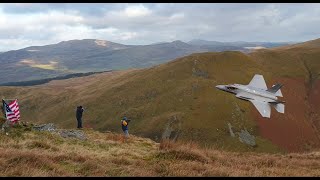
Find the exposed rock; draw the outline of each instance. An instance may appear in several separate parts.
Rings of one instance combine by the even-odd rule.
[[[252,134],[251,136],[250,133],[245,129],[246,130],[241,130],[241,133],[238,133],[240,142],[245,143],[251,146],[256,146],[255,138]]]
[[[194,65],[198,64],[197,63],[197,60],[194,60]]]
[[[208,77],[208,72],[200,70],[200,69],[193,68],[192,70],[192,74],[193,76],[197,76],[202,77],[207,79]]]
[[[53,132],[57,129],[56,128],[53,123],[48,123],[50,124],[37,125],[32,127],[32,129],[36,130],[37,131],[46,131]]]
[[[197,84],[192,84],[192,92],[194,92],[198,90],[199,89],[199,85]]]
[[[173,115],[175,116],[171,116],[165,129],[162,135],[162,139],[170,139],[174,141],[176,140],[180,133],[181,126],[181,122],[180,122],[178,117],[176,116],[178,115]]]
[[[233,101],[232,104],[233,104],[235,108],[233,112],[232,113],[232,118],[235,120],[242,121],[240,122],[244,121],[243,112],[237,103]]]
[[[83,131],[79,130],[60,130],[59,134],[61,134],[59,135],[65,138],[72,137],[82,140],[86,140],[87,139]]]
[[[7,133],[10,129],[10,125],[9,121],[8,121],[4,119],[3,118],[4,123],[3,121],[1,130],[7,134]]]
[[[229,123],[228,122],[229,131],[231,136],[234,137],[235,137],[235,135],[232,129],[232,125]]]

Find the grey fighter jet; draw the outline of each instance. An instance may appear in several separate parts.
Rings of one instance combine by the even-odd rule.
[[[269,106],[273,106],[278,112],[283,113],[284,113],[284,103],[286,102],[278,100],[277,96],[282,97],[282,93],[280,89],[283,85],[281,84],[277,84],[268,89],[266,85],[265,81],[262,75],[260,75],[256,74],[248,85],[235,84],[223,85],[217,85],[216,88],[227,92],[235,94],[236,97],[241,99],[244,100],[252,102],[262,116],[263,117],[265,117],[270,118],[271,112],[271,107]]]

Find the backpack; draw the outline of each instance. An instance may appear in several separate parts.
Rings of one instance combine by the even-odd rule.
[[[127,126],[128,123],[124,120],[123,119],[122,124],[123,126]]]

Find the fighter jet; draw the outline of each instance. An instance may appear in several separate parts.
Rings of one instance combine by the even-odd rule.
[[[240,99],[252,102],[262,116],[263,117],[270,118],[271,112],[271,107],[269,106],[273,106],[278,112],[283,113],[284,113],[284,103],[286,102],[278,100],[277,96],[282,97],[282,93],[280,89],[283,85],[278,83],[279,84],[274,85],[270,88],[268,89],[266,85],[265,81],[262,75],[256,74],[253,78],[248,85],[237,84],[221,85],[217,85],[216,88],[227,92],[235,94],[236,97]]]

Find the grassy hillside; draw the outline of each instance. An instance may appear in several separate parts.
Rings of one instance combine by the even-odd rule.
[[[159,140],[164,132],[169,129],[168,125],[172,122],[173,134],[179,134],[179,139],[197,141],[207,146],[215,145],[221,148],[244,151],[250,150],[255,151],[280,151],[271,142],[259,137],[257,126],[250,114],[250,104],[239,100],[234,97],[215,89],[215,85],[234,82],[245,83],[249,82],[255,73],[262,72],[261,68],[249,57],[239,52],[222,52],[218,53],[209,53],[195,54],[161,65],[149,69],[137,70],[119,73],[107,73],[104,77],[97,75],[86,82],[81,82],[80,77],[77,86],[64,87],[60,89],[53,85],[25,88],[2,88],[2,97],[10,97],[3,93],[12,93],[19,98],[21,103],[21,114],[25,120],[40,122],[53,122],[65,127],[71,128],[75,126],[74,110],[77,105],[81,104],[87,109],[84,113],[84,124],[99,130],[121,131],[119,123],[121,116],[125,113],[133,120],[130,126],[130,132],[134,134],[149,137],[155,140]],[[238,139],[230,137],[227,122],[232,124],[235,132],[239,132],[245,128],[257,137],[257,147],[253,148],[241,143]],[[70,84],[66,80],[64,84]],[[7,89],[12,89],[12,92]]]
[[[319,123],[318,108],[320,103],[317,99],[319,86],[318,76],[320,67],[317,60],[320,54],[320,50],[316,48],[303,48],[299,50],[284,49],[261,50],[248,54],[231,51],[211,53],[197,53],[160,65],[144,69],[135,69],[105,73],[91,76],[52,82],[44,85],[29,87],[0,87],[0,96],[4,98],[18,98],[21,106],[21,115],[24,120],[32,122],[52,122],[66,128],[72,128],[76,127],[75,112],[75,107],[81,104],[85,107],[84,118],[84,126],[103,131],[107,130],[121,132],[120,119],[125,112],[132,121],[129,127],[130,133],[159,141],[164,135],[184,141],[195,141],[204,146],[236,151],[273,152],[311,150],[319,146]],[[286,114],[281,114],[272,109],[271,118],[267,119],[261,118],[256,109],[248,102],[239,100],[230,94],[215,89],[215,85],[233,83],[248,84],[255,74],[263,74],[268,86],[278,82],[284,84],[282,90],[286,104]],[[246,129],[252,135],[256,137],[256,146],[252,147],[240,142],[238,136],[232,138],[229,132],[228,123],[231,124],[236,135]]]
[[[319,162],[320,155],[319,151],[304,153],[277,154],[255,153],[239,153],[218,150],[211,148],[201,148],[195,143],[187,143],[164,141],[160,144],[148,139],[135,136],[131,136],[125,143],[121,134],[107,132],[101,133],[88,129],[83,130],[87,138],[86,140],[81,140],[73,138],[64,138],[56,133],[31,131],[23,127],[11,129],[8,135],[0,133],[0,150],[1,168],[0,172],[1,176],[20,176],[24,177],[35,176],[47,177],[50,176],[57,176],[61,177],[72,176],[150,176],[154,177],[167,176],[278,176],[319,176],[320,160]]]
[[[319,146],[320,138],[320,107],[320,97],[318,92],[320,87],[319,75],[320,73],[320,65],[319,61],[320,55],[320,39],[315,40],[285,47],[270,49],[272,50],[262,50],[249,54],[267,70],[272,76],[271,83],[279,82],[285,85],[282,89],[286,103],[286,116],[282,117],[273,116],[270,122],[266,122],[257,116],[258,122],[260,129],[261,135],[268,138],[276,144],[281,144],[288,149],[292,149],[299,150]]]

